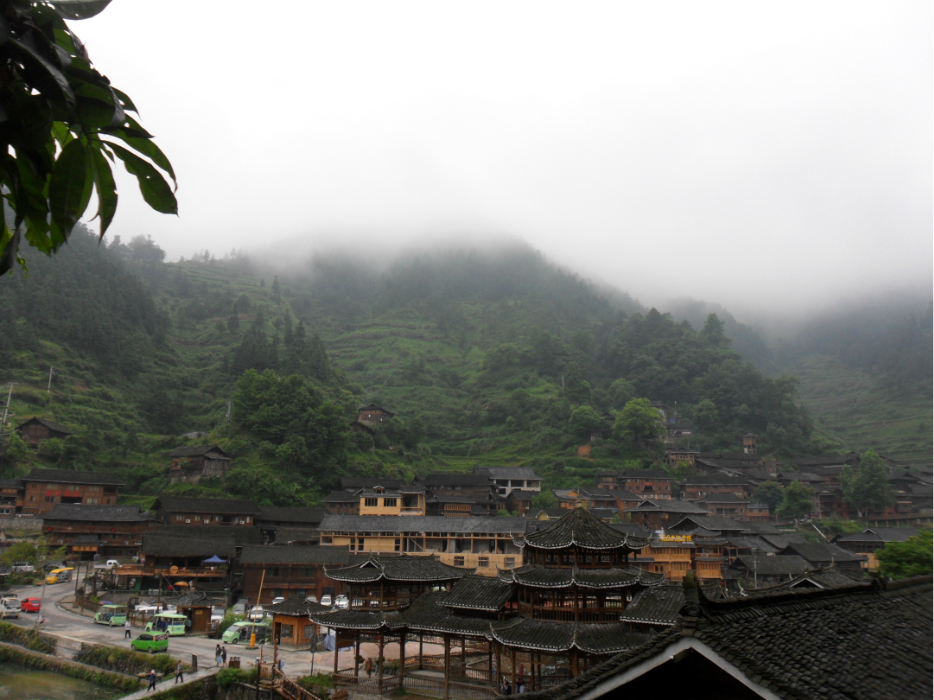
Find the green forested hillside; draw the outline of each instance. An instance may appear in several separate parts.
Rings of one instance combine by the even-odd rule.
[[[797,405],[795,379],[765,377],[732,348],[723,323],[713,315],[697,330],[619,294],[610,301],[584,281],[547,263],[538,253],[520,244],[494,252],[429,252],[379,269],[334,254],[279,274],[243,258],[216,260],[206,253],[186,262],[165,264],[161,251],[145,238],[99,246],[91,235],[77,232],[56,259],[32,258],[29,279],[19,275],[0,279],[0,379],[14,381],[12,425],[35,414],[70,425],[76,435],[32,455],[14,438],[4,442],[3,474],[21,474],[37,463],[116,471],[127,478],[129,492],[144,498],[168,490],[228,493],[278,505],[311,502],[344,474],[411,475],[434,469],[466,469],[475,464],[531,464],[542,472],[551,486],[585,483],[600,469],[650,464],[656,454],[626,440],[625,431],[613,435],[599,414],[619,412],[633,398],[664,402],[673,416],[695,422],[694,448],[735,450],[744,432],[757,432],[762,449],[786,457],[844,448],[813,431],[811,416]],[[235,456],[235,467],[223,482],[167,486],[168,452],[172,447],[216,441]],[[389,427],[372,437],[350,432],[347,427],[361,402],[379,402],[398,415]],[[593,430],[607,429],[586,460],[576,455]],[[51,393],[45,391],[50,365],[55,367]]]

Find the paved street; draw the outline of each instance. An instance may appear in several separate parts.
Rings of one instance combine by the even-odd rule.
[[[94,624],[91,618],[71,609],[74,592],[74,582],[47,586],[42,608],[46,623],[44,632],[78,642],[87,642],[129,649],[129,640],[124,639],[124,629]],[[190,663],[192,654],[197,655],[200,668],[214,667],[215,647],[219,640],[187,636],[169,638],[169,654]],[[308,674],[311,669],[312,654],[308,650],[295,651],[282,647],[278,652],[284,663],[286,676],[295,677]],[[260,649],[250,650],[240,645],[227,644],[228,658],[240,655],[243,665],[254,662],[260,656]],[[333,670],[334,652],[315,653],[315,671],[328,672]],[[33,613],[21,613],[18,618],[5,620],[25,627],[35,625],[37,615]],[[42,596],[42,586],[16,590],[20,599]],[[353,668],[353,654],[348,650],[339,654],[339,668]],[[360,655],[375,659],[378,655],[377,644],[362,644]],[[388,659],[399,658],[398,644],[385,647],[384,656]],[[443,653],[443,648],[438,645],[425,644],[424,651],[425,655]],[[418,653],[418,642],[411,642],[406,645],[408,657]],[[273,646],[266,645],[262,650],[264,660],[272,660]],[[141,630],[134,627],[133,636],[138,635]]]

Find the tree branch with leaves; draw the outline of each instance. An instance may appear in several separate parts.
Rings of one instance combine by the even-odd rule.
[[[26,265],[19,252],[22,242],[50,256],[66,242],[75,224],[84,215],[96,191],[101,237],[106,233],[117,211],[118,195],[111,164],[118,160],[137,179],[144,201],[157,212],[177,215],[176,180],[172,165],[153,140],[153,136],[129,113],[139,114],[130,97],[114,87],[93,65],[84,46],[65,21],[91,18],[104,10],[111,0],[56,0],[52,2],[0,0],[0,189],[4,201],[3,226],[0,232],[0,275],[10,271],[17,261],[26,270]]]

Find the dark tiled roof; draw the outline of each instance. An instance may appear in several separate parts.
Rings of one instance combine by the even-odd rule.
[[[815,483],[825,481],[822,477],[812,473],[780,471],[778,475],[779,480],[798,481],[805,483]]]
[[[526,523],[525,519],[518,517],[474,517],[416,516],[372,516],[328,514],[318,528],[323,532],[416,532],[521,534],[525,531]]]
[[[676,530],[687,530],[701,528],[713,532],[741,532],[747,529],[746,524],[742,524],[732,519],[722,516],[697,516],[693,515],[682,518],[669,529]]]
[[[451,594],[444,592],[426,592],[419,596],[410,607],[406,609],[402,615],[406,625],[409,629],[418,631],[442,633],[449,633],[488,638],[490,633],[490,620],[485,618],[453,613],[449,609],[448,601]]]
[[[501,571],[498,578],[505,581],[513,581],[521,585],[539,588],[566,588],[574,586],[581,588],[596,589],[611,589],[629,587],[637,585],[650,586],[660,585],[665,579],[663,574],[650,573],[636,567],[630,567],[626,569],[580,569],[576,567],[568,568],[550,568],[529,566]]]
[[[759,534],[759,538],[771,545],[778,550],[783,549],[793,543],[806,543],[807,541],[803,536],[795,533],[783,534],[770,534],[765,533]]]
[[[286,545],[290,543],[303,543],[320,540],[320,534],[318,528],[304,528],[278,527],[275,531],[275,541],[276,545]]]
[[[334,565],[346,565],[351,561],[347,547],[293,545],[289,546],[275,545],[249,545],[243,547],[239,560],[242,565],[252,564],[311,565],[315,564]]]
[[[511,496],[516,499],[522,501],[530,501],[535,497],[536,493],[534,492],[517,489],[513,489],[511,492]]]
[[[672,625],[676,623],[679,612],[684,603],[684,587],[679,584],[674,585],[663,585],[638,591],[620,616],[620,620],[628,622],[655,625]]]
[[[251,501],[239,499],[220,499],[179,497],[166,495],[158,498],[153,508],[157,509],[161,508],[168,512],[193,513],[230,514],[237,515],[257,515],[260,511]]]
[[[309,616],[316,623],[330,627],[341,629],[376,630],[381,628],[388,629],[401,629],[406,627],[401,614],[397,611],[383,612],[373,612],[348,609],[316,613],[312,612]]]
[[[858,562],[865,561],[866,557],[844,549],[836,545],[817,543],[791,543],[778,553],[783,556],[788,554],[801,556],[813,565],[828,564],[835,562]]]
[[[33,469],[22,481],[27,482],[41,482],[50,483],[54,482],[102,485],[123,486],[125,482],[114,474],[105,472],[90,472],[53,469]]]
[[[69,435],[73,434],[73,431],[65,426],[39,417],[35,417],[26,421],[17,427],[17,430],[20,430],[31,423],[38,423],[53,431]]]
[[[259,515],[255,519],[262,522],[286,522],[290,523],[297,522],[306,523],[310,525],[316,525],[321,522],[326,512],[323,508],[299,507],[281,507],[261,506]]]
[[[482,474],[474,474],[435,472],[422,476],[416,477],[416,481],[428,488],[439,487],[461,486],[491,488],[493,487],[487,476]]]
[[[561,652],[576,648],[587,653],[600,654],[612,654],[644,644],[653,635],[632,632],[626,623],[566,623],[524,618],[515,618],[510,620],[492,623],[491,628],[493,637],[502,644],[523,649],[550,652]]]
[[[19,489],[23,487],[22,479],[0,479],[0,489]]]
[[[465,575],[453,588],[444,601],[445,607],[493,612],[499,611],[512,595],[513,589],[511,584],[492,577],[476,575]]]
[[[158,529],[156,533],[162,536],[189,539],[215,540],[220,539],[225,540],[232,539],[236,546],[262,543],[262,534],[259,528],[248,526],[233,526],[229,527],[205,525],[182,525],[177,526],[165,526]]]
[[[926,699],[932,696],[931,615],[932,582],[929,575],[892,584],[790,592],[786,594],[713,602],[694,592],[682,615],[675,626],[642,646],[624,652],[561,686],[531,694],[527,700],[571,700],[597,692],[605,697],[625,697],[625,681],[671,659],[673,648],[701,643],[742,674],[759,696],[763,689],[781,698],[826,698],[830,700],[913,698]],[[719,688],[707,687],[713,697]]]
[[[809,570],[812,566],[803,557],[794,555],[771,556],[740,555],[729,568],[738,568],[737,565],[741,565],[750,572],[755,572],[764,576],[776,576],[799,575]]]
[[[855,585],[860,580],[851,575],[833,567],[807,572],[790,580],[772,586],[762,587],[755,589],[747,589],[746,593],[750,595],[764,595],[796,589],[809,587],[816,588],[837,588]],[[869,585],[871,581],[863,579],[864,585]]]
[[[748,480],[744,478],[724,475],[720,474],[711,474],[709,475],[699,475],[688,477],[682,482],[685,486],[696,485],[715,485],[740,486],[749,484]]]
[[[448,581],[462,578],[469,570],[445,565],[430,556],[410,556],[404,555],[388,556],[372,555],[368,560],[362,563],[340,568],[329,568],[325,571],[328,577],[338,581],[353,582],[375,582],[380,580],[395,581]]]
[[[639,512],[663,512],[679,514],[706,514],[707,510],[691,502],[675,499],[646,499],[634,507],[622,510],[622,512],[638,513]]]
[[[884,544],[890,542],[902,542],[918,534],[918,530],[906,527],[902,528],[894,527],[870,527],[860,533],[849,534],[839,536],[833,541],[838,542],[855,542],[862,543],[864,542],[876,544],[880,547]]]
[[[193,591],[182,595],[176,598],[167,599],[167,601],[180,607],[208,607],[225,605],[226,601],[223,595],[215,597],[207,593]]]
[[[358,504],[360,499],[359,491],[348,491],[343,490],[331,492],[324,500],[325,503],[351,503]]]
[[[484,474],[494,479],[527,480],[540,480],[541,478],[535,473],[533,468],[527,467],[475,467],[474,474]]]
[[[615,529],[628,534],[633,537],[648,539],[652,537],[653,531],[634,523],[610,523],[610,526]]]
[[[56,504],[54,508],[40,517],[45,521],[54,520],[67,521],[135,522],[155,519],[153,515],[147,512],[141,511],[139,505],[97,505],[75,504]]]
[[[390,479],[379,477],[342,477],[340,480],[340,488],[343,490],[357,490],[367,488],[373,488],[377,486],[381,486],[385,488],[392,488],[397,489],[407,485],[406,481],[399,479]]]
[[[230,457],[223,449],[216,445],[210,445],[208,446],[197,446],[181,447],[176,449],[169,453],[170,458],[194,457],[206,455],[210,452],[216,453],[222,458],[230,459]]]
[[[369,411],[381,411],[393,417],[395,414],[388,410],[374,403],[372,403],[367,405],[359,407],[358,411],[362,412],[366,410]]]
[[[302,596],[294,596],[280,603],[269,606],[269,610],[276,614],[300,617],[307,617],[314,613],[324,612],[330,609],[318,603],[309,601]]]
[[[462,504],[473,504],[478,502],[476,496],[449,495],[437,494],[428,499],[428,502]]]
[[[236,545],[232,536],[207,539],[198,538],[176,537],[159,533],[148,533],[143,535],[141,553],[146,556],[159,557],[183,557],[188,558],[201,557],[207,559],[215,555],[223,559],[228,559],[236,555]]]
[[[696,502],[700,503],[749,503],[750,499],[730,493],[731,494],[709,494]]]
[[[538,549],[558,549],[574,545],[587,549],[612,549],[626,547],[630,549],[640,549],[649,544],[644,539],[632,537],[604,523],[583,508],[574,508],[547,527],[525,537],[525,545]]]
[[[642,500],[641,497],[629,490],[625,489],[615,489],[613,490],[605,490],[614,497],[622,501],[637,501]]]
[[[665,471],[659,470],[630,470],[621,474],[621,477],[625,479],[630,478],[639,478],[662,479],[671,480],[673,477]]]

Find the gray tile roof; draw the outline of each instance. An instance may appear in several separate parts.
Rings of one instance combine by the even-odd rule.
[[[385,488],[393,488],[397,489],[407,485],[407,481],[400,479],[394,479],[378,477],[340,477],[340,488],[343,490],[357,490],[367,488],[373,488],[377,486],[381,486]]]
[[[222,499],[181,497],[165,495],[157,499],[154,509],[161,508],[168,512],[189,513],[204,513],[230,515],[257,515],[260,511],[251,501],[240,499]]]
[[[630,567],[626,569],[580,569],[576,567],[568,568],[550,568],[528,566],[498,572],[500,580],[514,582],[527,587],[552,589],[573,587],[592,589],[612,589],[632,587],[637,585],[646,586],[657,586],[664,582],[665,578],[663,574],[649,573],[638,567]]]
[[[779,552],[779,555],[791,554],[801,556],[813,565],[849,562],[859,562],[866,561],[866,557],[844,549],[836,545],[817,543],[792,543]]]
[[[576,648],[587,653],[604,655],[618,652],[640,646],[652,638],[651,634],[632,632],[629,625],[625,623],[577,623],[555,622],[525,618],[514,618],[509,620],[492,623],[491,628],[493,637],[500,643],[510,647],[547,652],[564,652]]]
[[[201,456],[214,452],[223,459],[230,459],[230,456],[221,448],[217,445],[211,445],[207,446],[190,446],[177,448],[167,455],[172,458],[192,457]]]
[[[123,486],[126,482],[112,473],[104,472],[91,472],[54,469],[33,469],[27,476],[23,477],[23,482],[39,482],[52,483],[56,482],[100,485]]]
[[[296,522],[305,523],[309,525],[316,525],[321,522],[326,512],[323,508],[317,507],[283,507],[261,506],[259,515],[254,519],[258,522],[283,522],[292,523]]]
[[[45,419],[43,418],[35,417],[26,421],[17,427],[16,430],[20,430],[31,423],[36,422],[44,426],[50,430],[68,435],[74,434],[72,430],[65,426]]]
[[[708,510],[690,502],[676,499],[645,499],[635,507],[624,509],[620,512],[628,513],[651,512],[663,512],[679,514],[706,514]]]
[[[382,556],[373,554],[364,562],[340,568],[327,568],[326,575],[333,580],[348,582],[405,581],[449,581],[461,579],[469,570],[445,565],[430,556],[412,556],[402,555]]]
[[[327,514],[319,527],[320,532],[329,532],[430,532],[476,534],[520,534],[525,531],[526,523],[525,519],[518,517],[456,517],[434,516],[370,516],[334,514]]]
[[[325,498],[323,502],[328,503],[348,503],[359,504],[360,496],[358,491],[348,491],[343,490],[339,491],[333,491]]]
[[[77,504],[56,504],[52,510],[40,516],[45,521],[118,522],[137,522],[155,519],[153,514],[141,510],[138,505],[99,505]]]
[[[568,509],[568,513],[544,528],[525,536],[524,541],[525,545],[536,549],[558,549],[575,545],[582,548],[600,550],[621,548],[642,549],[648,544],[645,539],[633,537],[604,523],[584,508]]]
[[[541,477],[536,474],[533,468],[527,467],[493,467],[477,467],[473,470],[475,474],[485,474],[494,479],[527,480],[541,480]]]
[[[802,557],[795,555],[771,556],[741,555],[736,558],[729,568],[734,570],[744,568],[749,571],[765,576],[778,576],[799,575],[813,567]]]
[[[603,697],[626,697],[628,680],[671,660],[673,645],[700,643],[743,675],[758,697],[769,692],[781,698],[825,698],[829,700],[925,699],[934,695],[930,633],[932,622],[932,589],[930,575],[894,583],[789,592],[785,594],[716,602],[705,599],[695,586],[686,590],[687,603],[677,624],[645,644],[622,653],[565,684],[530,695],[527,700],[574,700],[601,687]],[[726,696],[727,689],[708,684],[710,697]]]
[[[239,560],[241,565],[270,565],[274,564],[285,565],[332,565],[336,566],[345,565],[350,562],[350,555],[348,547],[295,545],[248,545],[243,547]]]
[[[318,603],[309,601],[302,596],[294,596],[282,602],[268,607],[268,609],[275,614],[298,617],[307,617],[314,613],[326,612],[329,608]]]
[[[680,610],[684,603],[684,587],[680,584],[670,584],[643,589],[635,593],[632,600],[626,607],[620,617],[621,621],[641,624],[670,626],[675,624]]]
[[[169,558],[171,557],[184,558],[200,557],[207,559],[215,555],[223,559],[232,558],[236,553],[236,545],[232,536],[207,539],[188,537],[178,537],[157,533],[145,533],[143,537],[141,553],[146,556]]]
[[[513,586],[509,583],[492,577],[469,574],[463,577],[446,597],[443,603],[445,607],[492,612],[498,612],[512,596]]]
[[[693,515],[682,518],[669,529],[676,530],[689,530],[699,528],[714,532],[741,532],[747,529],[746,524],[738,522],[724,516]]]
[[[747,485],[751,482],[742,477],[738,477],[721,474],[710,474],[708,475],[697,475],[686,478],[682,483],[686,486],[693,485],[714,485],[737,486]]]
[[[866,529],[859,533],[849,534],[839,536],[834,539],[835,542],[852,542],[876,544],[880,549],[883,544],[890,542],[902,542],[918,534],[918,530],[907,527],[872,527]]]

